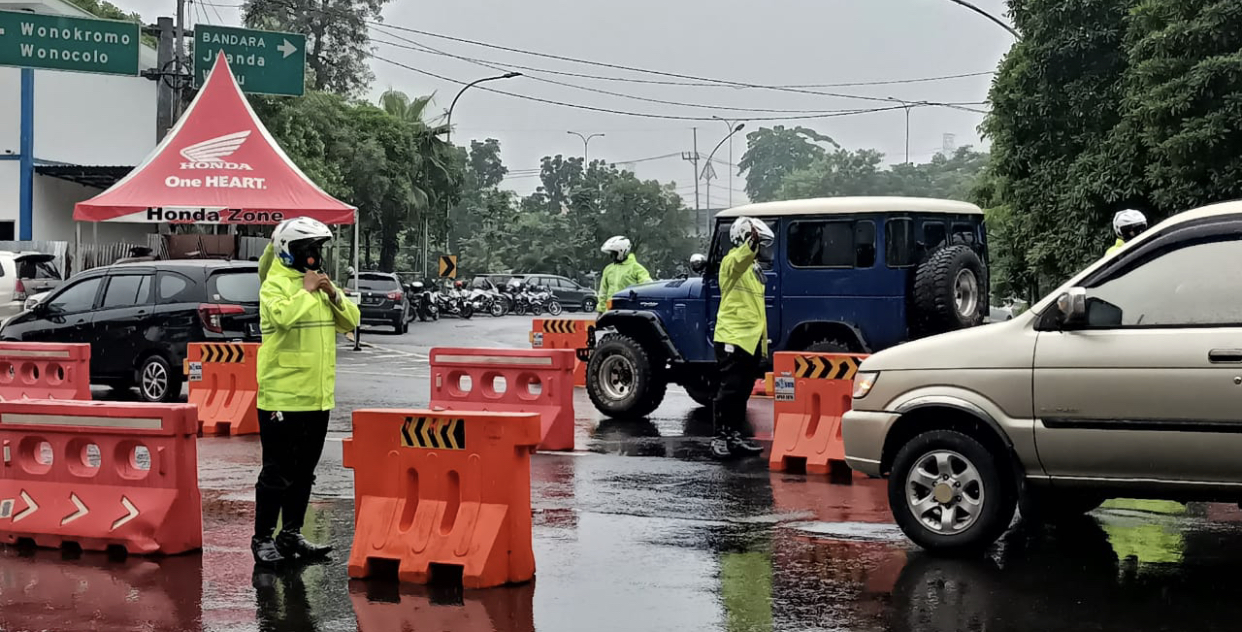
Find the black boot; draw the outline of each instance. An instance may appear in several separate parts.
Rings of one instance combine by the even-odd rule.
[[[762,453],[763,447],[757,443],[744,437],[739,432],[735,431],[728,436],[726,442],[729,451],[736,455],[743,456],[756,456]]]
[[[279,551],[285,558],[318,559],[326,557],[334,548],[330,545],[320,545],[309,542],[298,532],[283,531],[276,537],[275,544]]]
[[[285,557],[281,553],[273,539],[270,537],[259,537],[257,536],[252,539],[251,549],[256,565],[267,567],[276,567],[280,565],[285,561]]]
[[[718,460],[726,460],[734,457],[729,441],[729,434],[718,432],[711,441],[710,445],[710,449],[712,457]]]

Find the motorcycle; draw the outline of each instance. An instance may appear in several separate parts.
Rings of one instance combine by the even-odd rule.
[[[476,312],[488,313],[494,317],[502,317],[508,312],[508,308],[505,302],[499,293],[479,288],[475,288],[470,291],[470,300]]]
[[[553,316],[558,316],[563,312],[563,308],[559,301],[546,288],[538,287],[527,287],[519,290],[514,300],[514,313],[521,315],[531,314],[538,315],[545,312]]]
[[[409,288],[409,294],[414,297],[413,300],[414,311],[420,321],[425,322],[429,320],[434,321],[438,320],[440,311],[432,292],[428,291],[422,282],[413,282]]]
[[[449,286],[434,295],[439,309],[441,313],[453,315],[463,319],[468,319],[472,317],[474,313],[474,307],[468,296],[459,288]]]

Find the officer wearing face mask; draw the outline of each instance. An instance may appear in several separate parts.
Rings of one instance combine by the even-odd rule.
[[[255,531],[251,548],[257,565],[275,567],[288,560],[309,560],[326,557],[332,547],[309,543],[301,533],[316,468],[324,446],[330,413],[334,405],[336,349],[336,334],[354,330],[359,325],[360,311],[323,273],[323,247],[333,236],[325,224],[305,216],[280,223],[260,261],[260,323],[263,339],[258,358],[258,398],[262,467],[256,486]],[[283,525],[280,534],[273,536],[278,520]]]

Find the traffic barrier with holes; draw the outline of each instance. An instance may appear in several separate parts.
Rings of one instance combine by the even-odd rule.
[[[841,425],[842,417],[852,406],[853,379],[865,355],[853,354],[825,354],[782,352],[774,354],[774,432],[769,464],[770,470],[781,471],[792,468],[804,468],[807,473],[841,474],[847,482],[849,469],[845,464]]]
[[[0,400],[36,399],[90,400],[90,344],[79,344],[0,342]]]
[[[118,546],[133,554],[173,554],[199,549],[202,545],[201,499],[197,477],[197,413],[192,405],[27,400],[0,402],[0,447],[4,456],[0,466],[0,541],[10,543],[29,538],[38,546],[55,548],[71,541],[84,550],[101,551]]]
[[[343,466],[354,470],[355,532],[347,569],[351,579],[380,575],[385,564],[396,565],[400,582],[425,584],[450,567],[459,567],[463,588],[483,588],[528,581],[534,577],[531,507],[530,456],[540,439],[540,422],[537,414],[412,410],[358,410],[353,413],[353,435],[343,442]]]
[[[431,386],[430,407],[454,410],[478,410],[498,412],[534,412],[540,414],[542,429],[539,449],[554,451],[570,451],[574,449],[574,402],[573,383],[574,352],[567,350],[517,350],[462,348],[433,348],[430,352]]]
[[[575,351],[576,355],[573,386],[582,387],[586,386],[586,372],[590,341],[594,335],[594,321],[582,319],[533,319],[530,335],[531,346],[535,349],[567,349]]]
[[[259,433],[257,406],[257,371],[259,343],[189,343],[187,350],[186,372],[189,384],[188,402],[197,406],[201,433],[207,435],[240,435]]]

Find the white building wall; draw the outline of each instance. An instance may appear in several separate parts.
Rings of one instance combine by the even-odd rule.
[[[20,70],[15,68],[0,67],[0,156],[9,155],[15,155],[19,154],[20,130]]]
[[[17,160],[0,160],[0,221],[14,221],[18,220],[19,176],[19,166]]]
[[[75,228],[72,216],[74,203],[97,195],[98,190],[60,179],[36,174],[33,191],[34,205],[33,231],[36,240],[66,241],[74,243]],[[84,243],[93,242],[97,229],[98,243],[130,242],[146,243],[146,234],[157,232],[157,224],[101,223],[82,223],[82,237]]]

